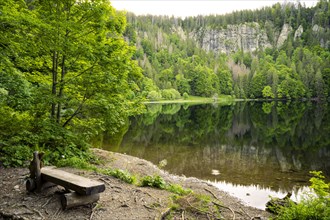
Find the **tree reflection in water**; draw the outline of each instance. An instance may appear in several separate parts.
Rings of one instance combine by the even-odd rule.
[[[126,132],[119,133],[120,138],[116,137],[105,139],[103,148],[120,152],[143,158],[156,164],[165,158],[168,163],[164,169],[176,174],[196,177],[202,179],[244,186],[256,186],[260,189],[269,189],[275,192],[287,192],[308,184],[309,170],[322,170],[326,176],[330,177],[330,109],[327,104],[299,102],[295,103],[273,102],[238,102],[234,105],[197,105],[191,106],[176,104],[169,104],[165,105],[155,104],[148,105],[148,113],[131,119],[130,126]],[[115,147],[112,143],[111,139],[122,140]],[[213,175],[211,170],[218,170],[218,175]]]

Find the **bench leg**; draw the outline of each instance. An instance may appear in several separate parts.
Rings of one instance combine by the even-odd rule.
[[[78,206],[90,204],[95,202],[99,200],[99,194],[85,195],[81,195],[75,192],[73,192],[71,193],[63,194],[61,197],[61,201],[62,207],[63,209],[67,209]]]

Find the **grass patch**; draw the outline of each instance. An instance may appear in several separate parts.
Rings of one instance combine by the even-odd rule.
[[[94,172],[97,168],[93,165],[88,162],[84,159],[77,157],[69,157],[71,158],[66,158],[58,161],[56,165],[56,166],[61,167],[71,167],[79,169],[90,170],[94,170]]]
[[[104,170],[99,170],[101,173],[107,175],[112,176],[121,180],[127,183],[131,184],[135,184],[137,179],[136,176],[135,176],[131,174],[127,171],[126,171],[119,169],[113,169],[115,170],[109,169],[102,169]]]
[[[169,184],[166,186],[166,190],[170,192],[175,193],[175,194],[183,196],[183,195],[187,195],[192,193],[194,192],[190,189],[186,189],[181,186],[182,185],[174,184]]]
[[[215,99],[211,97],[206,97],[192,96],[188,96],[188,97],[184,99],[168,100],[163,100],[147,101],[143,103],[159,103],[163,104],[176,103],[196,103],[200,104],[207,103],[231,103],[236,100],[231,96],[229,95],[220,95],[219,97]]]

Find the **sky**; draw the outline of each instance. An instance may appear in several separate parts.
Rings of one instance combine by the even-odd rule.
[[[224,14],[229,13],[235,11],[246,9],[254,9],[261,8],[265,6],[270,6],[278,2],[297,2],[297,0],[230,0],[163,0],[110,0],[113,7],[119,10],[124,10],[135,13],[137,15],[149,14],[156,15],[166,15],[180,17],[203,15],[216,14]],[[300,0],[301,4],[305,4],[308,8],[317,4],[317,0]]]

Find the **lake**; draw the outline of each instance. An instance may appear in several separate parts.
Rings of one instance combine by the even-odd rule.
[[[239,198],[244,202],[257,208],[264,209],[266,203],[269,199],[269,195],[282,197],[289,191],[293,192],[293,199],[297,200],[301,193],[309,183],[310,170],[321,170],[328,178],[330,174],[330,108],[325,104],[309,102],[236,102],[230,105],[216,104],[190,105],[186,104],[147,104],[147,113],[132,118],[127,126],[115,137],[104,137],[103,148],[108,150],[127,154],[148,160],[156,164],[165,163],[164,169],[174,174],[190,177],[196,177],[210,182],[219,188]]]

